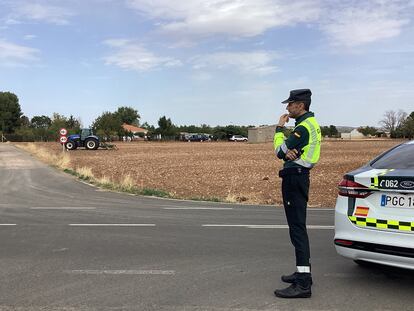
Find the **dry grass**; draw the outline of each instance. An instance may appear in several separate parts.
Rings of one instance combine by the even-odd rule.
[[[112,187],[113,183],[111,180],[111,179],[104,175],[104,176],[100,177],[102,178],[97,178],[96,180],[98,184],[98,185],[102,186],[106,188],[108,188]]]
[[[226,198],[224,200],[225,202],[232,203],[236,203],[238,202],[237,197],[236,195],[232,194],[228,194]]]
[[[87,180],[94,180],[95,178],[95,177],[92,172],[92,169],[89,167],[80,167],[75,170],[75,171],[79,176],[81,178]]]
[[[123,190],[129,192],[133,191],[136,188],[135,185],[134,181],[129,174],[125,176],[121,179],[120,185]]]
[[[140,143],[117,143],[119,150],[98,150],[94,151],[78,150],[68,152],[73,170],[87,167],[100,185],[109,188],[116,186],[118,190],[128,189],[132,192],[154,195],[171,196],[177,198],[262,204],[272,204],[281,205],[282,201],[280,189],[281,185],[278,173],[282,166],[282,162],[275,158],[271,143],[255,144],[220,142],[202,143],[177,143],[138,142]],[[344,174],[361,166],[377,155],[400,142],[393,140],[370,140],[366,141],[323,141],[320,162],[311,172],[310,207],[334,207],[337,194],[337,185]],[[57,143],[40,143],[36,145],[47,149],[47,154],[61,154],[60,147]]]

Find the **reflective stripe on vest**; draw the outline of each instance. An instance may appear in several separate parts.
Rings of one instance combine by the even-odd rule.
[[[307,130],[309,134],[309,143],[303,148],[303,152],[300,158],[292,162],[294,162],[305,167],[310,168],[314,166],[318,162],[320,155],[321,133],[319,125],[314,117],[309,117],[296,126],[304,126]]]

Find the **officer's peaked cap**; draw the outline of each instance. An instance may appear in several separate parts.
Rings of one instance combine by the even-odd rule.
[[[311,97],[312,93],[310,89],[295,89],[297,90],[292,90],[291,89],[289,98],[281,102],[284,103],[297,102],[301,102],[310,103],[311,101]]]

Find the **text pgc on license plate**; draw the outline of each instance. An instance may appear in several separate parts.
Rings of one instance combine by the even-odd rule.
[[[392,195],[385,194],[381,195],[381,206],[388,207],[393,207],[410,208],[414,208],[414,196],[412,195]]]

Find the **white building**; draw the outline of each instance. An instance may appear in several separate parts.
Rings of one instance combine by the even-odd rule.
[[[366,138],[363,134],[358,131],[358,129],[354,129],[349,133],[341,133],[341,139],[361,139]]]

